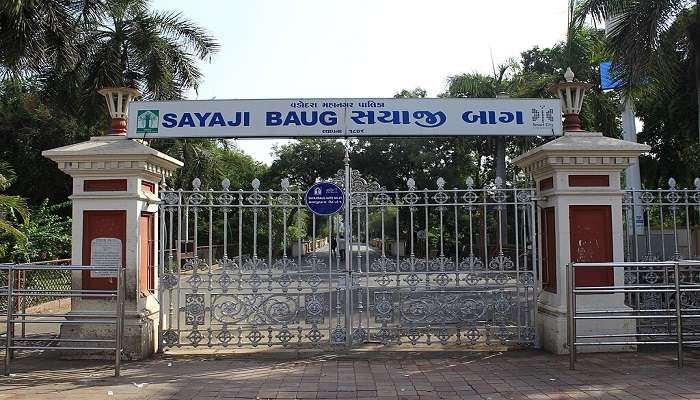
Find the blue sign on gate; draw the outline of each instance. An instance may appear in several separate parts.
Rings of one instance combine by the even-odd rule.
[[[320,182],[311,186],[306,193],[305,198],[307,206],[314,214],[321,215],[330,215],[339,211],[344,206],[344,194],[341,188],[333,183],[324,182]]]

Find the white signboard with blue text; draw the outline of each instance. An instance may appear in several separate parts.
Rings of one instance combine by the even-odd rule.
[[[285,99],[253,100],[207,100],[156,102],[133,102],[129,104],[128,138],[196,138],[200,137],[263,138],[397,136],[451,136],[484,135],[555,136],[562,135],[561,108],[559,99],[473,99],[461,98],[375,99]]]

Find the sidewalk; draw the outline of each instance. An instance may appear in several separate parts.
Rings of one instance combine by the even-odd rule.
[[[700,351],[687,351],[686,368],[676,369],[673,352],[590,355],[582,355],[575,371],[568,370],[568,358],[533,350],[503,353],[414,351],[386,352],[337,352],[298,354],[291,352],[232,354],[211,353],[197,354],[166,354],[153,360],[125,363],[120,379],[112,377],[112,366],[101,362],[52,360],[47,358],[18,359],[13,365],[13,377],[0,377],[0,399],[76,399],[248,399],[289,398],[442,399],[635,399],[700,399]]]

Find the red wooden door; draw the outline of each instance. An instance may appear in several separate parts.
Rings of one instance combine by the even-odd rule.
[[[606,205],[578,205],[569,207],[570,229],[570,254],[572,262],[609,262],[613,261],[611,207]],[[576,286],[605,286],[614,284],[613,268],[592,268],[577,268],[575,278]]]
[[[126,211],[84,211],[83,216],[83,255],[82,257],[83,265],[90,265],[91,255],[91,243],[94,238],[115,238],[121,240],[122,244],[122,265],[125,265],[126,235]],[[83,271],[83,289],[102,290],[111,290],[116,289],[116,278],[95,278],[90,276],[90,271]]]
[[[142,212],[139,219],[140,241],[140,263],[139,268],[140,280],[139,287],[140,293],[145,294],[152,292],[154,285],[154,262],[155,258],[154,245],[154,213]]]
[[[557,239],[555,225],[555,207],[548,207],[541,210],[542,250],[542,281],[543,289],[553,293],[557,293],[557,279],[556,266],[557,262],[556,255],[556,251]]]

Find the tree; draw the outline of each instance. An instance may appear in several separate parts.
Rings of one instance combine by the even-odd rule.
[[[510,95],[506,92],[511,83],[506,79],[506,74],[511,65],[505,64],[499,66],[497,70],[494,67],[493,76],[488,76],[477,73],[462,74],[454,76],[448,77],[448,89],[446,94],[451,97],[488,98],[493,98],[503,94]],[[506,165],[505,161],[506,157],[506,139],[502,136],[493,137],[495,167],[496,177],[506,178]]]
[[[61,259],[70,257],[72,236],[71,219],[65,215],[66,210],[70,213],[70,203],[66,202],[54,205],[50,205],[47,198],[39,206],[30,210],[31,218],[18,225],[18,228],[26,238],[26,241],[16,241],[9,255],[8,260],[14,262],[32,262]]]
[[[670,53],[668,62],[678,64],[681,71],[675,79],[667,82],[652,78],[636,101],[636,114],[643,122],[643,128],[638,137],[638,140],[651,146],[650,154],[640,157],[643,182],[646,187],[666,187],[669,177],[674,177],[681,186],[692,187],[694,178],[700,175],[700,148],[694,128],[695,120],[687,116],[695,114],[696,103],[688,100],[695,97],[695,78],[691,60],[686,56],[683,50]],[[682,19],[676,20],[660,40],[677,43],[684,34],[689,22]],[[689,14],[684,18],[693,18]]]
[[[191,88],[196,89],[201,77],[195,59],[209,59],[218,49],[218,43],[202,29],[176,13],[150,11],[146,0],[60,0],[30,1],[16,0],[0,6],[0,72],[6,72],[0,91],[0,159],[7,160],[18,170],[22,170],[22,178],[9,190],[27,197],[31,204],[37,205],[47,197],[53,202],[63,201],[70,193],[70,180],[56,169],[52,163],[41,156],[41,151],[81,141],[105,131],[107,123],[104,101],[95,89],[110,85],[125,85],[139,88],[147,99],[179,99]],[[178,175],[184,177],[213,175],[206,171],[213,163],[210,154],[217,145],[206,140],[155,144],[175,157],[186,158],[188,162]],[[36,49],[16,45],[30,41]],[[49,39],[58,42],[62,47],[48,43]]]
[[[560,42],[549,48],[534,47],[521,53],[521,64],[511,78],[512,92],[514,97],[555,97],[551,90],[552,85],[562,80],[566,67],[571,67],[575,74],[577,80],[594,84],[593,88],[587,91],[581,114],[584,130],[602,132],[609,137],[621,137],[621,125],[618,108],[620,103],[619,93],[613,91],[603,92],[600,87],[599,63],[609,58],[602,31],[584,26],[572,25],[566,41]],[[527,145],[526,147],[539,144],[540,140],[528,140],[515,139],[517,146]]]
[[[41,155],[41,151],[86,140],[91,136],[100,135],[101,124],[88,122],[45,103],[39,85],[34,81],[6,80],[0,84],[0,159],[8,163],[21,174],[7,190],[8,193],[26,198],[30,205],[37,206],[47,197],[52,203],[63,202],[71,193],[71,178],[56,168],[55,163]]]
[[[127,86],[139,89],[143,92],[146,99],[155,100],[180,99],[190,87],[196,90],[202,76],[194,58],[202,60],[208,59],[219,50],[219,43],[203,29],[176,12],[151,11],[147,0],[108,0],[105,4],[105,12],[95,24],[93,30],[85,33],[83,45],[87,58],[84,63],[87,89],[93,91],[106,86]]]
[[[306,189],[318,179],[326,179],[334,176],[337,171],[344,168],[345,149],[342,143],[334,139],[314,138],[316,139],[303,139],[274,148],[274,153],[277,158],[271,165],[266,179],[268,184],[277,187],[282,178],[289,178],[291,183]]]
[[[12,77],[17,78],[33,74],[41,74],[48,68],[65,71],[71,68],[79,61],[77,45],[81,29],[86,25],[93,24],[103,10],[104,0],[8,0],[0,4],[0,78]]]
[[[606,22],[607,39],[612,55],[614,72],[619,74],[625,83],[628,95],[644,86],[652,79],[665,84],[673,83],[682,72],[682,66],[688,65],[695,74],[695,124],[700,139],[700,108],[700,63],[697,58],[700,53],[700,0],[693,1],[685,0],[584,0],[579,6],[575,17],[580,24],[588,17],[592,17],[595,22]],[[678,34],[668,35],[673,28]],[[680,59],[671,55],[681,53]],[[667,40],[671,35],[674,40]],[[678,62],[685,60],[689,62]]]

